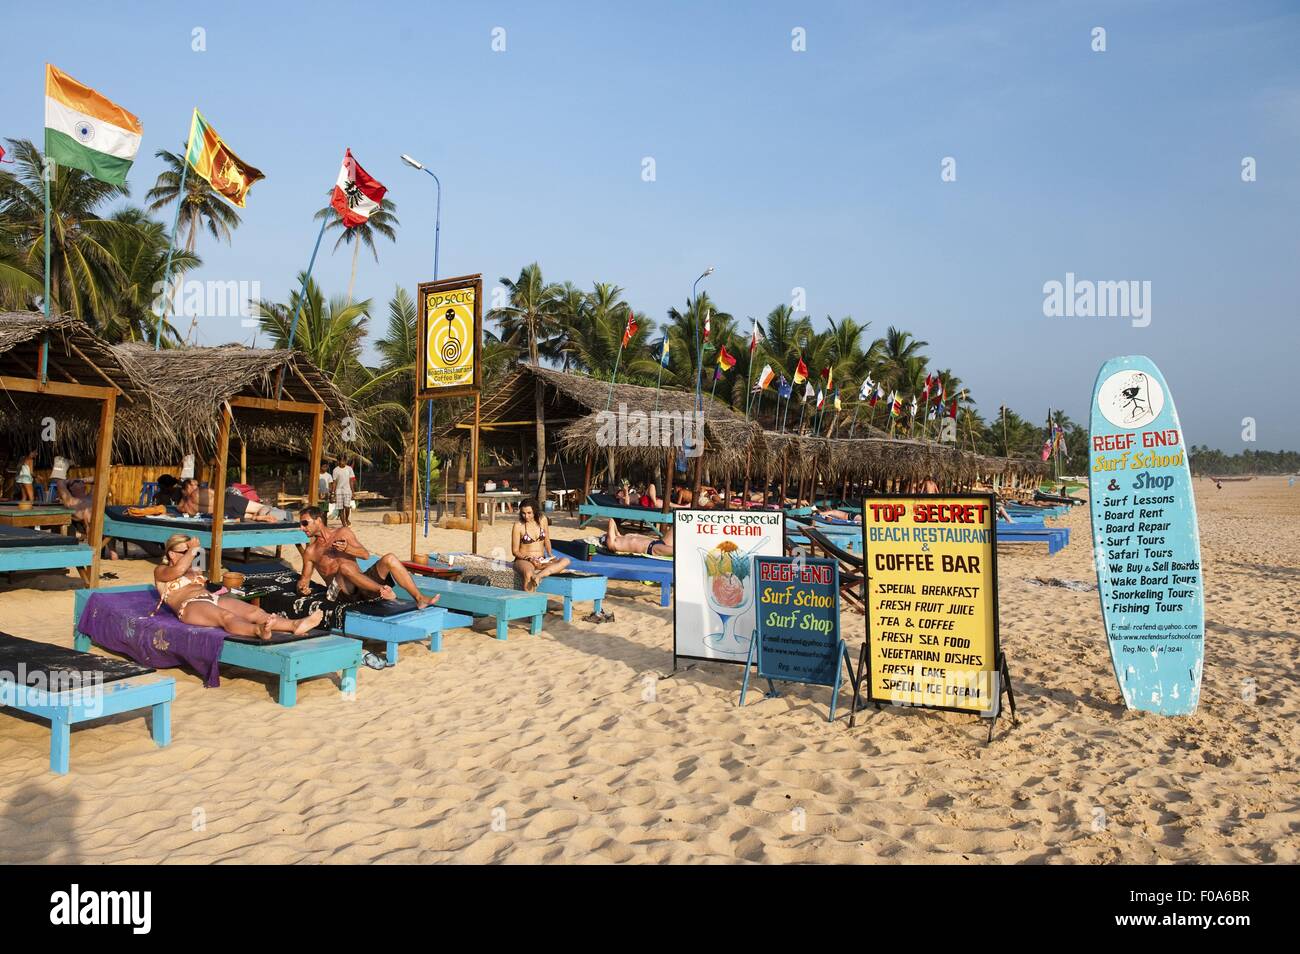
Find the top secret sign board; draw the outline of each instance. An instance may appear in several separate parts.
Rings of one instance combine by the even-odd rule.
[[[867,700],[968,712],[995,718],[999,704],[999,648],[996,563],[996,501],[991,495],[884,495],[865,498],[863,510],[863,548],[867,578],[866,640],[859,663],[859,688]]]

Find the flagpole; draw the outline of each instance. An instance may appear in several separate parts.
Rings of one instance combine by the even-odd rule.
[[[784,434],[788,417],[789,404],[792,399],[794,386],[792,383],[791,388],[791,393],[786,399],[785,410],[781,418],[781,433]]]
[[[798,426],[797,428],[799,433],[802,434],[802,427],[806,410],[807,396],[801,401],[801,412]]]
[[[620,344],[619,350],[616,356],[616,361],[611,378],[607,399],[607,404],[606,411],[608,411],[612,401],[613,389],[617,374],[618,369],[621,359],[621,353],[624,345]]]
[[[662,373],[664,366],[665,349],[669,347],[668,342],[667,331],[665,331],[664,341],[661,344],[661,352],[659,358],[659,368],[658,370],[653,411],[657,413],[657,408],[662,378]]]
[[[179,217],[186,197],[185,190],[189,165],[189,159],[193,143],[194,122],[192,117],[191,127],[187,140],[185,153],[181,160],[182,173],[178,190],[178,196],[170,238],[165,268],[163,287],[163,301],[160,307],[160,314],[155,336],[155,350],[160,350],[161,331],[170,306],[175,304],[170,288],[170,281],[173,257],[179,225]]]
[[[44,289],[43,302],[44,316],[48,324],[51,317],[51,212],[50,179],[53,174],[53,168],[47,153],[43,158],[42,175],[44,182],[44,208],[45,212],[44,231]],[[39,367],[39,380],[43,385],[46,380],[48,364],[48,334],[42,336]]]

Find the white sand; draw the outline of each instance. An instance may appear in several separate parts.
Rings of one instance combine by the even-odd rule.
[[[1300,488],[1264,479],[1222,487],[1198,480],[1207,592],[1207,661],[1199,715],[1172,720],[1125,711],[1111,671],[1096,594],[1031,586],[1039,575],[1094,583],[1086,507],[1071,513],[1072,545],[1049,559],[1043,546],[1004,548],[1000,556],[1002,632],[1015,683],[1021,725],[1003,725],[991,746],[971,717],[901,710],[865,711],[850,732],[845,694],[837,725],[825,723],[829,690],[789,685],[776,701],[755,694],[738,710],[740,667],[709,663],[664,679],[671,667],[672,610],[657,606],[658,588],[614,582],[606,605],[618,621],[599,625],[548,616],[543,636],[512,626],[508,643],[462,629],[447,634],[441,654],[408,645],[396,670],[360,670],[358,695],[345,699],[331,678],[302,683],[294,710],[275,704],[273,679],[225,668],[220,689],[205,689],[194,675],[178,670],[172,746],[155,748],[143,716],[122,716],[73,730],[70,776],[49,774],[47,725],[5,711],[0,721],[0,862],[592,861],[1297,862],[1297,647],[1300,570]],[[0,629],[70,646],[73,578],[48,575],[0,585]],[[358,526],[369,547],[406,553],[409,527],[380,525],[372,514]],[[436,530],[427,549],[468,549],[468,533]],[[843,632],[855,658],[864,633],[862,617],[846,610]],[[123,582],[146,581],[150,563],[105,564]],[[484,535],[482,549],[506,545],[509,526],[500,524]],[[1243,699],[1243,680],[1254,680],[1255,700]],[[566,518],[556,536],[576,535]]]

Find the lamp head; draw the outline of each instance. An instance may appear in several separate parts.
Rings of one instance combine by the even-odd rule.
[[[400,159],[407,164],[418,170],[422,170],[424,168],[422,164],[407,154],[401,154]]]

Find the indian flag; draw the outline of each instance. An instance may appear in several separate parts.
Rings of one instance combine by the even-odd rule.
[[[123,185],[141,143],[142,125],[136,116],[51,65],[46,65],[45,127],[45,155],[55,163],[78,169],[110,184]]]

